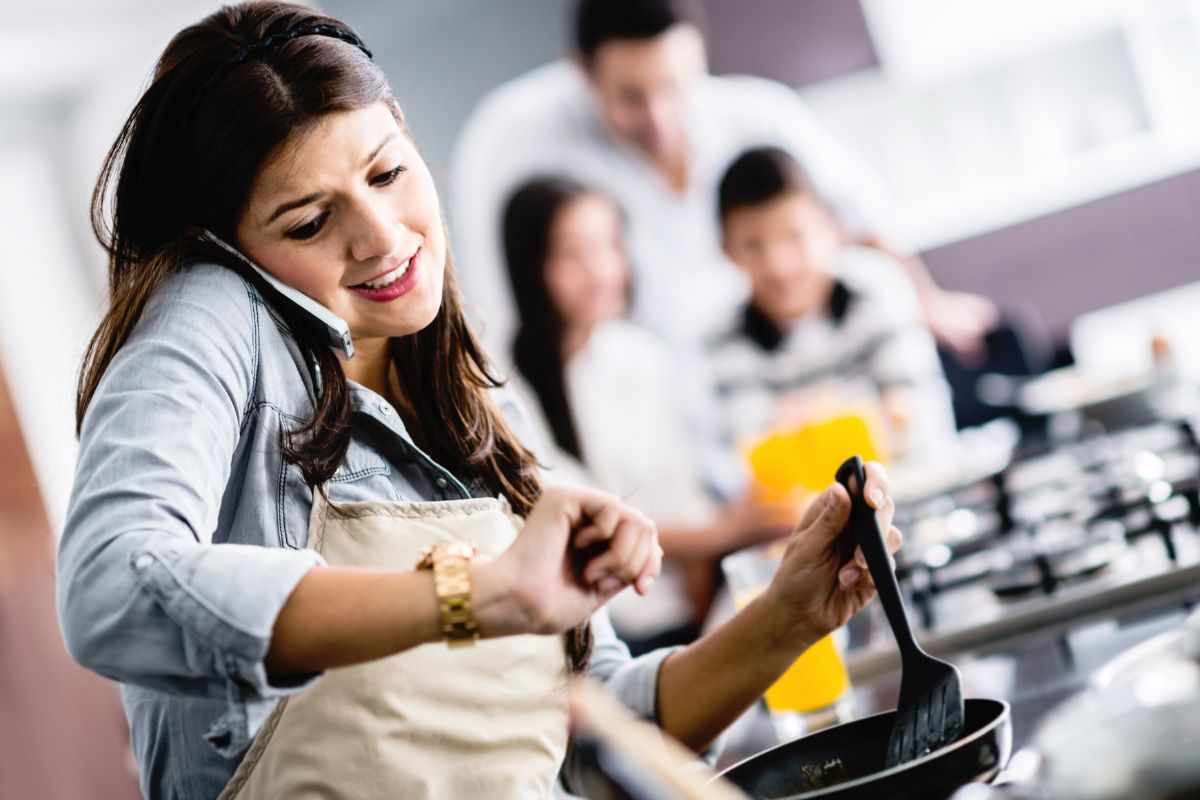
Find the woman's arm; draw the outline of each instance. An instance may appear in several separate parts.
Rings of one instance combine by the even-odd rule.
[[[151,302],[132,336],[110,365],[85,417],[73,495],[59,553],[58,603],[64,638],[76,661],[110,678],[168,692],[250,701],[293,691],[317,670],[385,655],[439,637],[439,617],[430,576],[413,573],[329,568],[314,551],[212,541],[242,430],[254,408],[259,312],[241,278],[218,266],[195,266],[164,285]],[[549,492],[528,519],[525,532],[503,557],[477,570],[477,611],[483,635],[558,631],[574,626],[622,586],[657,575],[659,554],[652,524],[606,495],[579,490]],[[582,526],[581,536],[608,546],[590,565],[586,585],[566,568],[569,537]]]
[[[252,411],[258,349],[259,308],[251,298],[244,280],[217,265],[196,265],[169,279],[151,299],[130,338],[110,363],[85,416],[71,501],[59,549],[57,590],[60,621],[68,649],[79,663],[117,681],[136,683],[161,691],[223,698],[234,681],[248,697],[263,697],[291,689],[270,684],[262,665],[275,615],[295,586],[321,559],[314,552],[211,542],[241,431]]]
[[[659,726],[695,750],[702,750],[751,704],[812,644],[842,625],[874,596],[874,587],[860,555],[839,570],[833,544],[847,521],[850,503],[844,488],[834,485],[815,501],[794,533],[777,574],[770,586],[724,625],[693,644],[668,656],[660,669],[657,698]],[[880,511],[880,523],[889,533],[889,546],[893,551],[899,547],[899,532],[891,527],[892,505],[881,468],[873,464],[868,466],[867,502]],[[704,703],[695,702],[697,688],[703,687]],[[873,498],[874,491],[885,492]]]
[[[531,633],[558,634],[581,623],[616,593],[633,584],[643,594],[659,572],[662,554],[656,543],[654,526],[649,520],[606,494],[575,488],[547,489],[529,515],[517,541],[495,561],[472,564],[472,607],[481,638]],[[299,675],[380,658],[441,638],[440,614],[430,573],[328,567],[311,570],[300,582],[277,616],[266,661],[272,676]],[[601,544],[604,550],[592,558],[577,577],[572,568],[571,550]]]

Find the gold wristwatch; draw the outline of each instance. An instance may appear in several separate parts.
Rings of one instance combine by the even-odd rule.
[[[479,636],[477,625],[473,613],[469,563],[479,552],[474,546],[461,542],[450,542],[426,546],[416,566],[417,570],[432,570],[435,590],[438,599],[443,637],[450,647],[471,646]]]

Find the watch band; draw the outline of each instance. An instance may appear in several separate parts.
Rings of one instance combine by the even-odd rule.
[[[455,543],[433,545],[425,550],[417,569],[431,569],[440,612],[442,634],[449,647],[470,646],[480,636],[473,612],[469,563],[477,551],[471,545]]]

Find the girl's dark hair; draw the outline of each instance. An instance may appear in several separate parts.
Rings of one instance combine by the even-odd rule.
[[[814,192],[810,178],[798,160],[786,151],[778,147],[760,147],[745,151],[726,170],[719,184],[718,195],[719,216],[723,220],[731,213],[740,208],[764,204],[786,194],[810,194]]]
[[[598,49],[608,41],[643,40],[659,36],[678,23],[689,23],[704,31],[704,16],[699,0],[579,0],[574,19],[574,46],[585,61],[590,63]]]
[[[553,225],[560,214],[570,203],[593,192],[582,184],[566,177],[546,177],[535,179],[518,188],[510,197],[505,208],[502,225],[504,253],[520,321],[512,346],[514,365],[536,394],[557,446],[581,462],[585,460],[566,392],[562,346],[565,323],[550,294],[546,280],[546,268]]]
[[[384,102],[403,125],[400,111],[383,74],[346,24],[308,8],[282,2],[253,2],[224,7],[174,36],[159,60],[150,83],[130,115],[105,159],[92,199],[92,228],[108,254],[110,305],[85,353],[77,394],[76,423],[79,432],[91,400],[104,373],[137,324],[150,297],[167,278],[200,258],[240,269],[224,254],[198,241],[198,230],[205,227],[232,243],[254,181],[266,162],[328,114]],[[395,406],[412,411],[414,433],[435,459],[457,474],[495,494],[505,494],[518,514],[526,515],[541,493],[535,458],[518,441],[486,394],[500,385],[463,316],[453,268],[448,259],[441,308],[432,323],[416,334],[392,339],[389,347],[398,386]],[[307,359],[319,368],[322,389],[310,420],[281,441],[285,459],[297,467],[313,490],[319,490],[343,461],[350,442],[351,407],[345,372],[319,330],[284,302],[276,308]],[[573,667],[584,668],[592,638],[586,625],[566,635]]]

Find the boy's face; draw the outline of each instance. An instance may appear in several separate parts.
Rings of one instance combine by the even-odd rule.
[[[726,215],[723,221],[723,247],[727,256],[745,272],[750,281],[753,300],[760,310],[777,321],[795,319],[812,311],[824,301],[829,285],[829,275],[842,242],[841,228],[813,195],[791,192],[759,205],[741,207]]]

